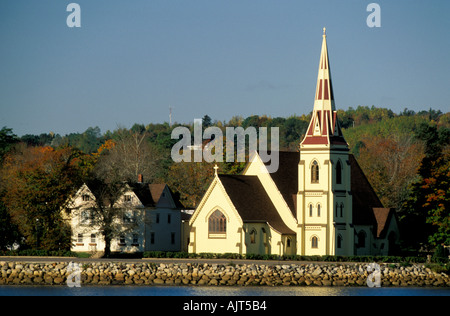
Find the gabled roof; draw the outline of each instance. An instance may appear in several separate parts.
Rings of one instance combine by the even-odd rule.
[[[297,214],[296,205],[296,197],[298,189],[298,166],[300,159],[300,152],[295,152],[279,151],[279,167],[277,171],[270,174],[275,184],[282,195],[293,215],[295,219]]]
[[[173,193],[171,189],[165,184],[132,183],[126,183],[126,185],[137,197],[144,207],[155,207],[158,203],[166,186],[169,193],[175,205],[175,208],[180,209],[185,208],[180,201],[178,195]],[[104,205],[109,205],[108,195],[102,193],[102,186],[101,182],[97,181],[90,181],[84,184],[95,197],[97,199],[101,197],[106,200]],[[126,190],[122,192],[126,195]]]
[[[135,183],[131,183],[133,184],[129,184],[133,191],[138,197],[143,205],[147,207],[153,207],[157,206],[161,198],[166,187],[175,205],[175,208],[180,209],[184,208],[183,204],[179,200],[178,195],[174,194],[172,190],[165,183],[157,184]]]
[[[376,220],[376,237],[379,238],[385,238],[388,227],[389,224],[392,218],[392,216],[395,216],[395,210],[391,208],[373,208],[374,215]]]
[[[353,155],[349,155],[351,171],[351,187],[353,206],[352,204],[353,220],[353,224],[358,225],[372,225],[374,228],[373,232],[376,238],[384,238],[387,228],[392,216],[395,215],[394,209],[388,208],[384,208],[373,188],[365,175]]]
[[[352,204],[353,218],[353,224],[360,225],[375,225],[376,221],[373,210],[373,208],[383,208],[382,204],[356,160],[353,155],[349,155],[349,158],[351,170],[351,187],[353,206]]]
[[[275,230],[282,234],[296,234],[292,230],[288,228],[281,218],[271,200],[257,176],[231,175],[218,175],[219,179],[244,223],[245,222],[260,222],[267,223]]]

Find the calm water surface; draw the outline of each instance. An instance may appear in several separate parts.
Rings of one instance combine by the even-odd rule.
[[[207,287],[167,286],[85,286],[78,288],[70,288],[66,286],[0,286],[0,296],[319,296],[430,296],[450,296],[450,288],[400,288],[388,287],[384,288],[354,287]]]

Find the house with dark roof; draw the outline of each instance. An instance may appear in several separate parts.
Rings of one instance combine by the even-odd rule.
[[[386,255],[395,250],[399,240],[399,233],[397,219],[394,210],[383,206],[353,155],[349,153],[349,148],[340,128],[334,102],[325,31],[324,30],[314,105],[312,116],[304,138],[299,145],[299,152],[279,152],[270,154],[278,154],[279,168],[271,173],[257,151],[241,175],[222,175],[216,170],[214,178],[190,220],[189,251],[194,253],[205,252],[251,254],[302,255]]]
[[[169,251],[180,251],[182,246],[182,216],[181,211],[184,207],[179,200],[178,196],[165,184],[153,184],[139,182],[125,184],[124,188],[114,202],[106,201],[100,204],[107,208],[113,208],[114,225],[115,235],[111,243],[111,252],[118,252]],[[72,229],[72,235],[73,245],[71,250],[77,252],[102,252],[105,248],[105,242],[100,230],[101,224],[101,219],[95,218],[102,215],[98,210],[99,206],[98,201],[108,199],[98,188],[96,183],[84,183],[71,199],[70,213],[68,219]]]

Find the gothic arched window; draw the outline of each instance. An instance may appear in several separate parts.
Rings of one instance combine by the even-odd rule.
[[[317,236],[313,236],[311,240],[311,248],[318,248],[318,238]]]
[[[337,238],[337,248],[342,248],[342,243],[343,239],[341,235],[339,234]]]
[[[342,165],[340,161],[339,159],[336,165],[336,184],[341,184],[342,182]]]
[[[256,230],[253,228],[250,233],[250,242],[251,244],[255,244],[256,242]]]
[[[311,167],[311,182],[314,183],[318,183],[319,181],[319,166],[317,161],[315,160],[314,160]]]
[[[357,247],[360,248],[365,248],[366,240],[366,234],[362,229],[357,235]]]
[[[209,233],[218,234],[222,234],[226,233],[226,218],[224,214],[218,210],[215,210],[210,216],[208,221]]]

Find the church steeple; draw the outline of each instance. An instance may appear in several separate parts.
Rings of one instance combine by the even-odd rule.
[[[323,36],[321,53],[320,57],[314,105],[311,121],[304,139],[301,143],[301,147],[312,145],[323,145],[328,146],[335,145],[349,147],[343,137],[337,118],[337,113],[335,108],[335,104],[333,91],[328,53],[326,37],[326,29],[323,27]]]
[[[327,110],[334,111],[335,109],[333,91],[332,86],[328,55],[326,37],[326,28],[323,28],[323,37],[321,53],[318,74],[314,107],[315,110]]]

